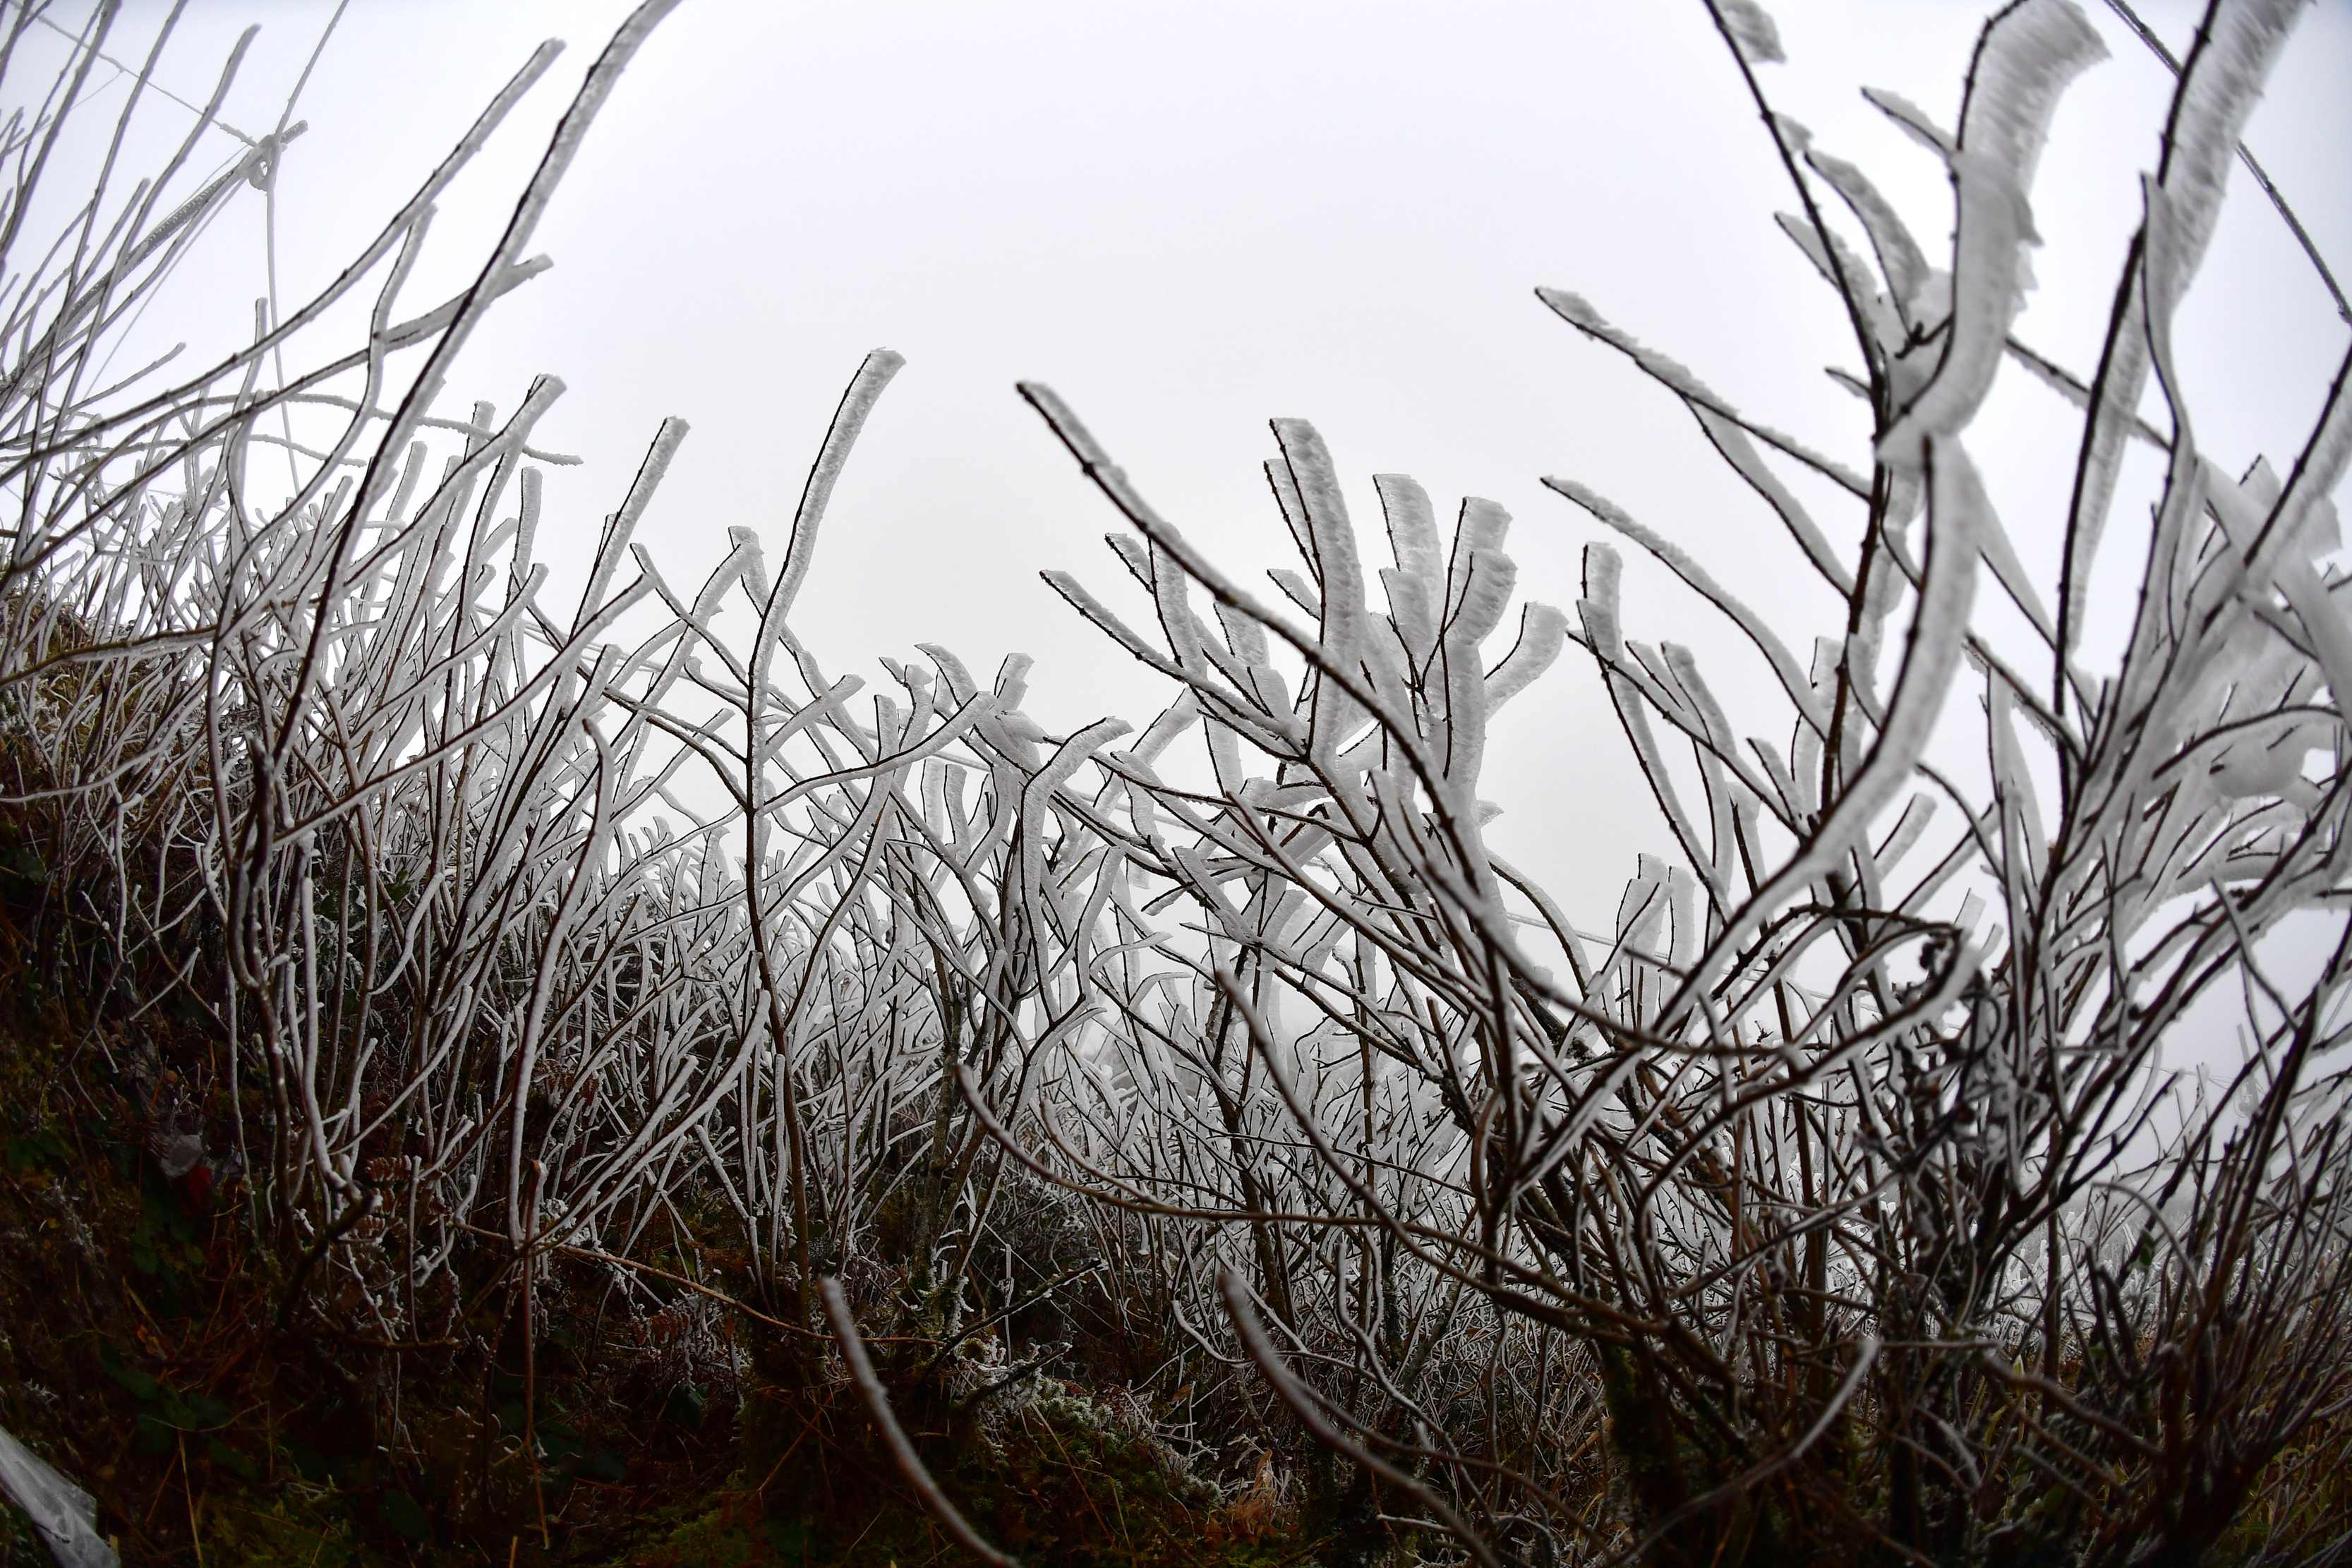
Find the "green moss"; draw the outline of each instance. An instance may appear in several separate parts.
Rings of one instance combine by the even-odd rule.
[[[206,1563],[235,1563],[252,1568],[315,1564],[317,1568],[362,1568],[384,1560],[368,1553],[343,1511],[344,1499],[319,1489],[284,1488],[266,1500],[243,1500],[208,1509],[203,1522]]]
[[[742,1489],[740,1478],[730,1478],[729,1489],[692,1508],[676,1505],[658,1510],[647,1520],[644,1535],[612,1562],[635,1568],[686,1568],[689,1563],[717,1568],[753,1568],[754,1564],[793,1561],[778,1552],[782,1532],[769,1531],[756,1495]]]

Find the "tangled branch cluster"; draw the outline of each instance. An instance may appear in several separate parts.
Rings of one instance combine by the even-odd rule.
[[[91,980],[106,994],[159,968],[209,1026],[245,1201],[291,1270],[284,1308],[389,1352],[467,1341],[469,1300],[560,1254],[600,1259],[651,1314],[667,1300],[649,1258],[717,1246],[777,1337],[815,1370],[837,1338],[873,1400],[1009,1398],[1066,1343],[1022,1360],[1003,1336],[1047,1294],[1128,1337],[1135,1394],[1179,1449],[1261,1430],[1314,1484],[1343,1553],[1409,1535],[1485,1562],[1768,1563],[1855,1550],[1895,1561],[2186,1562],[2228,1542],[2274,1562],[2338,1560],[2352,1343],[2344,1174],[2347,628],[2331,496],[2352,453],[2352,361],[2297,447],[2232,478],[2200,453],[2175,372],[2170,326],[2210,238],[2242,127],[2297,7],[2287,0],[2214,0],[2185,59],[2097,364],[2078,377],[2017,339],[2036,160],[2059,96],[2100,45],[2067,0],[2020,0],[1985,27],[1956,131],[1888,95],[1874,100],[1949,171],[1958,225],[1938,265],[1867,178],[1770,109],[1771,24],[1747,0],[1711,3],[1801,203],[1783,225],[1845,308],[1875,437],[1857,468],[1754,421],[1568,292],[1543,300],[1677,398],[1840,604],[1809,651],[1793,648],[1705,565],[1580,484],[1546,483],[1666,566],[1739,632],[1784,701],[1734,717],[1685,647],[1633,637],[1611,546],[1590,546],[1574,615],[1530,603],[1497,653],[1517,584],[1500,507],[1466,500],[1447,529],[1412,480],[1377,477],[1391,563],[1368,569],[1334,460],[1310,426],[1280,419],[1265,476],[1301,564],[1255,590],[1201,555],[1047,388],[1021,389],[1129,529],[1109,542],[1148,609],[1132,618],[1063,574],[1051,584],[1173,694],[1139,737],[1116,720],[1056,736],[1024,714],[1025,660],[984,682],[938,647],[868,696],[793,635],[833,485],[898,358],[878,351],[856,373],[811,469],[779,563],[748,528],[698,587],[673,585],[633,537],[686,430],[667,422],[599,537],[576,605],[548,597],[535,428],[562,388],[542,377],[510,415],[436,413],[452,359],[496,301],[546,264],[524,252],[583,133],[666,5],[654,0],[600,58],[474,281],[445,301],[405,298],[437,201],[553,58],[543,48],[334,284],[213,366],[105,378],[126,323],[242,189],[274,180],[284,134],[173,203],[188,152],[125,195],[111,168],[52,237],[26,225],[114,16],[103,6],[47,100],[6,123],[0,307],[0,743]],[[1479,779],[1496,715],[1562,658],[1591,660],[1673,836],[1593,934],[1487,845]],[[2081,423],[2059,577],[2037,582],[1987,498],[1967,432],[2005,360],[2046,381]],[[2163,473],[2121,658],[2103,672],[2082,653],[2085,590],[2124,468],[2144,448]],[[2239,1007],[2244,1065],[2197,1092],[2161,1057],[2211,998]],[[1956,697],[1980,718],[1981,784],[1930,745]],[[1801,469],[1841,496],[1859,528],[1818,525],[1784,476]],[[1998,587],[2032,635],[1996,638],[1975,606]],[[40,7],[16,7],[2,70]],[[313,348],[364,311],[354,348]]]

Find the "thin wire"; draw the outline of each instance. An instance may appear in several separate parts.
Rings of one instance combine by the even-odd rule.
[[[205,114],[202,107],[180,96],[100,50],[92,50],[98,59],[114,68],[119,76],[140,76],[149,89],[202,118]],[[79,47],[85,47],[81,38],[43,15],[31,9],[29,0],[16,0],[18,8],[26,11],[27,18],[67,38]],[[259,146],[257,141],[214,115],[208,122],[251,148]]]

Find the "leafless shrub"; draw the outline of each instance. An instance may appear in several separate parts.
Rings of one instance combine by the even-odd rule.
[[[2042,1552],[2119,1563],[2208,1550],[2346,1391],[2341,1069],[2329,1068],[2344,933],[2307,987],[2274,982],[2262,944],[2292,917],[2339,922],[2345,816],[2335,582],[2332,491],[2352,443],[2342,377],[2284,481],[2264,464],[2232,480],[2198,455],[2170,363],[2168,323],[2207,242],[2238,135],[2294,6],[2215,4],[2181,78],[2100,365],[2078,379],[2014,339],[2033,166],[2058,94],[2101,50],[2071,5],[2025,0],[1987,26],[1957,133],[1881,102],[1949,166],[1959,223],[1948,268],[1937,268],[1864,176],[1773,115],[1759,81],[1779,44],[1753,5],[1715,11],[1802,204],[1785,226],[1847,308],[1876,437],[1860,470],[1748,418],[1570,293],[1542,291],[1554,311],[1664,386],[1845,603],[1805,660],[1702,565],[1580,484],[1550,487],[1664,563],[1751,642],[1787,700],[1786,742],[1723,709],[1687,648],[1628,639],[1611,548],[1590,549],[1576,626],[1535,605],[1500,660],[1483,651],[1512,587],[1499,508],[1465,501],[1448,548],[1410,480],[1379,479],[1395,563],[1373,607],[1331,462],[1310,428],[1278,420],[1268,479],[1307,572],[1275,574],[1289,606],[1254,595],[1192,551],[1050,392],[1025,390],[1137,537],[1113,541],[1155,612],[1147,637],[1072,581],[1055,584],[1090,619],[1184,689],[1139,748],[1108,758],[1121,794],[1102,829],[1151,880],[1133,899],[1190,905],[1208,940],[1105,974],[1116,1022],[1050,1084],[1034,1124],[1069,1179],[1107,1200],[1202,1223],[1266,1320],[1259,1363],[1335,1447],[1407,1490],[1439,1484],[1467,1517],[1452,1533],[1553,1556],[1725,1563],[1863,1548],[1931,1562]],[[1592,658],[1676,842],[1627,889],[1613,932],[1590,940],[1484,845],[1476,776],[1489,721],[1566,643]],[[2006,354],[2087,409],[2061,581],[2034,583],[1986,498],[1963,434]],[[2120,670],[2104,679],[2080,661],[2081,595],[2131,441],[2167,456],[2141,603]],[[1582,1481],[1538,1391],[1552,1370],[1606,1403],[1614,1494],[1635,1540],[1578,1528]],[[2242,990],[2255,1038],[2236,1080],[2193,1102],[2158,1058],[2192,1002]],[[1929,732],[1962,682],[1981,685],[1990,790],[1972,795],[1930,756]],[[1447,1400],[1439,1344],[1522,1331],[1505,1398]],[[1859,555],[1842,559],[1776,472],[1809,468],[1864,510]],[[1970,613],[1986,577],[2023,610],[2039,647],[1996,646]],[[1156,772],[1161,746],[1196,722],[1208,739],[1213,782],[1182,789]],[[2132,413],[2152,370],[2173,419],[2164,434]]]
[[[1411,479],[1379,477],[1391,557],[1375,603],[1331,455],[1307,424],[1276,420],[1268,485],[1304,566],[1255,593],[1198,553],[1049,390],[1022,389],[1133,531],[1112,542],[1151,610],[1148,632],[1065,576],[1062,595],[1176,690],[1139,737],[1113,719],[1057,737],[1024,715],[1024,659],[985,684],[937,647],[864,704],[790,629],[835,480],[898,356],[868,357],[818,449],[779,563],[749,530],[690,593],[631,542],[686,429],[667,422],[602,533],[578,604],[545,602],[535,426],[562,388],[542,378],[510,413],[436,414],[451,363],[485,310],[539,269],[529,236],[621,67],[667,7],[653,0],[599,59],[471,286],[425,308],[402,300],[436,199],[552,58],[542,49],[346,273],[215,366],[105,378],[125,323],[224,205],[273,179],[293,123],[184,197],[181,158],[125,196],[109,167],[50,242],[25,226],[115,10],[102,6],[45,106],[6,125],[0,376],[0,724],[9,809],[38,826],[65,928],[210,1014],[253,1218],[289,1265],[282,1326],[317,1307],[386,1354],[474,1342],[463,1302],[501,1289],[528,1345],[555,1254],[609,1269],[656,1372],[715,1352],[709,1312],[747,1307],[794,1375],[831,1384],[837,1345],[912,1483],[982,1550],[889,1412],[1029,1398],[1051,1362],[1094,1356],[1173,1462],[1242,1463],[1237,1520],[1308,1512],[1339,1560],[1366,1561],[1408,1534],[1488,1561],[1731,1563],[1863,1551],[1894,1561],[2182,1562],[2216,1548],[2327,1561],[2351,1364],[2343,1140],[2343,627],[2331,497],[2352,447],[2344,375],[2294,458],[2228,477],[2200,455],[2178,392],[2168,328],[2209,238],[2242,125],[2296,8],[2285,0],[2216,0],[2186,60],[2099,364],[2078,377],[2013,336],[2042,134],[2097,38],[2066,0],[2021,0],[1987,26],[1957,132],[1881,100],[1949,169],[1959,223],[1940,267],[1864,177],[1769,111],[1772,26],[1748,0],[1712,5],[1801,205],[1785,225],[1846,309],[1875,435],[1857,468],[1751,420],[1570,293],[1544,302],[1676,397],[1842,604],[1802,658],[1700,563],[1582,485],[1551,488],[1663,562],[1746,637],[1785,703],[1734,721],[1685,647],[1630,638],[1613,549],[1592,545],[1574,615],[1531,604],[1497,655],[1516,583],[1499,507],[1465,500],[1448,531]],[[1572,649],[1601,679],[1672,834],[1596,936],[1487,846],[1479,779],[1495,714]],[[2006,355],[2083,414],[2062,573],[2036,583],[1983,493],[1966,430]],[[2126,651],[2104,677],[2081,654],[2084,584],[2133,443],[2166,467]],[[2245,1067],[2199,1096],[2160,1058],[2200,998],[2243,999]],[[1851,499],[1861,544],[1839,553],[1780,476],[1793,465]],[[1983,710],[1981,788],[1929,745],[1956,689]],[[2022,611],[2032,642],[1997,641],[1974,609],[1988,577]],[[2326,931],[2315,978],[2281,979],[2274,942]],[[342,302],[367,303],[361,347],[315,348]],[[719,1254],[740,1268],[748,1304],[693,1272]],[[1052,1301],[1068,1334],[1011,1342]],[[5,73],[40,8],[8,12]],[[2137,415],[2152,375],[2170,428]]]

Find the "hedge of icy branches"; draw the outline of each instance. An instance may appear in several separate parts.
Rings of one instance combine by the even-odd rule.
[[[1501,508],[1467,500],[1450,522],[1410,479],[1378,476],[1387,561],[1370,563],[1327,448],[1306,423],[1277,420],[1265,475],[1300,563],[1252,588],[1200,554],[1045,387],[1021,389],[1122,520],[1123,598],[1056,574],[1062,597],[1167,683],[1165,710],[1058,736],[1024,714],[1021,660],[984,681],[939,647],[870,695],[792,631],[835,480],[899,360],[870,355],[824,437],[779,560],[745,529],[707,582],[672,584],[632,539],[686,430],[666,424],[598,542],[578,603],[546,596],[535,425],[562,389],[542,378],[509,415],[446,405],[449,366],[487,310],[539,268],[530,231],[623,66],[667,5],[652,0],[605,49],[474,282],[445,301],[409,297],[433,203],[550,64],[542,49],[343,275],[216,365],[103,375],[124,324],[219,212],[301,150],[283,132],[191,195],[183,160],[37,234],[26,216],[104,37],[6,123],[0,387],[0,711],[12,792],[100,984],[159,975],[205,1012],[252,1219],[289,1262],[297,1300],[392,1346],[464,1337],[459,1284],[562,1254],[606,1260],[621,1290],[657,1290],[632,1263],[698,1228],[739,1258],[737,1282],[822,1361],[839,1324],[973,1351],[968,1327],[1013,1308],[1013,1237],[1045,1224],[1090,1238],[1056,1286],[1131,1322],[1172,1443],[1213,1439],[1192,1412],[1218,1399],[1369,1472],[1378,1508],[1483,1561],[1788,1562],[1844,1542],[1899,1559],[2132,1562],[2267,1540],[2277,1560],[2344,1548],[2321,1488],[2352,1395],[2343,1143],[2347,627],[2332,496],[2352,451],[2352,399],[2339,373],[2318,423],[2234,478],[2200,454],[2173,366],[2169,328],[2212,235],[2243,126],[2298,7],[2287,0],[2214,0],[2185,58],[2097,363],[2063,368],[2017,339],[2037,157],[2060,94],[2102,47],[2068,0],[2020,0],[1987,25],[1953,128],[1887,94],[1874,100],[1950,171],[1956,231],[1934,256],[1867,178],[1769,107],[1774,28],[1749,0],[1709,0],[1798,200],[1783,225],[1845,307],[1875,439],[1841,458],[1777,433],[1566,291],[1543,300],[1676,397],[1841,607],[1793,648],[1701,561],[1573,480],[1548,484],[1669,569],[1736,629],[1784,701],[1733,714],[1684,646],[1640,641],[1612,546],[1591,545],[1574,609],[1520,607]],[[1597,935],[1486,847],[1479,779],[1491,725],[1559,662],[1602,682],[1669,829]],[[2032,573],[1988,500],[1969,426],[2005,358],[2063,395],[2081,430],[2056,579]],[[2161,1059],[2192,1005],[2235,998],[2244,1070],[2192,1096]],[[2146,562],[2120,662],[2103,674],[2081,657],[2084,589],[2104,550]],[[1956,712],[1979,729],[1989,789],[1935,768],[1929,735]],[[2149,525],[2109,527],[2122,467],[2138,447],[2163,468]],[[2263,942],[2285,922],[2324,956],[2307,986],[2275,980]],[[1817,525],[1785,476],[1825,480],[1853,517]],[[371,300],[365,335],[324,345],[321,317]],[[1977,607],[1997,592],[2032,631],[1994,640]]]

